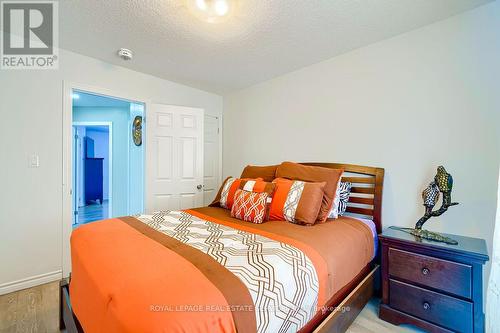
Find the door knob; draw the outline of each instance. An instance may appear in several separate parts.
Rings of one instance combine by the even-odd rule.
[[[199,184],[198,186],[197,184],[197,189],[200,190],[203,188],[203,185]]]

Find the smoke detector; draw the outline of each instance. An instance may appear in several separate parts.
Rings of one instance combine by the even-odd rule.
[[[122,48],[118,50],[118,56],[122,58],[122,59],[127,61],[132,59],[133,57],[133,52],[131,50],[124,48]]]

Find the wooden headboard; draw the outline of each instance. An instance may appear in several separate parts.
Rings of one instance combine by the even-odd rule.
[[[371,217],[376,226],[378,234],[382,231],[382,199],[383,191],[384,169],[375,167],[336,163],[321,163],[309,162],[307,163],[299,163],[304,165],[317,166],[335,169],[344,169],[344,174],[341,180],[347,181],[352,183],[351,195],[348,203],[347,212],[354,214],[362,215]]]

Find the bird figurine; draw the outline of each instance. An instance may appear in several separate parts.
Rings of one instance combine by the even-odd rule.
[[[422,198],[425,206],[427,210],[428,209],[432,210],[439,200],[440,194],[439,188],[435,181],[430,183],[426,189],[422,192]]]
[[[414,228],[391,227],[391,228],[403,231],[411,234],[415,236],[419,239],[425,239],[433,241],[442,242],[453,245],[458,245],[457,241],[441,234],[423,229],[423,224],[432,217],[436,217],[441,215],[447,211],[449,207],[459,204],[451,201],[451,194],[453,186],[453,177],[449,174],[443,166],[439,166],[434,179],[422,193],[422,197],[425,208],[425,214],[417,222]],[[440,208],[436,210],[433,210],[439,199],[441,192],[443,196],[442,204]]]
[[[437,174],[436,174],[434,179],[440,191],[444,194],[451,192],[453,185],[453,178],[450,174],[446,172],[445,168],[443,166],[439,166],[437,169]]]

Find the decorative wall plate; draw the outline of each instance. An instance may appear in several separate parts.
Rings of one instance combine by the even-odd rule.
[[[137,146],[141,146],[142,144],[142,118],[141,116],[137,116],[134,118],[133,125],[133,129],[132,131],[134,144]]]

